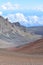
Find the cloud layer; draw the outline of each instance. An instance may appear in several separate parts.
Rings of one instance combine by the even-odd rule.
[[[5,3],[4,3],[1,5],[0,6],[1,10],[6,10],[4,11],[8,10],[6,11],[10,10],[8,11],[12,10],[10,11],[15,10],[21,10],[19,9],[24,10],[24,9],[27,10],[25,9],[30,10],[34,10],[43,11],[43,5],[35,6],[34,7],[30,6],[30,7],[27,5],[23,6],[20,4],[16,3],[16,4],[9,1]]]
[[[7,15],[8,19],[12,22],[20,22],[20,24],[28,26],[32,26],[39,25],[43,25],[43,16],[35,16],[37,15],[30,16],[26,16],[22,13],[17,13],[15,14],[11,14]]]

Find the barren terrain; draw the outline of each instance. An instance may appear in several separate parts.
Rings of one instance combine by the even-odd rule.
[[[27,54],[42,54],[43,56],[43,39],[40,39],[34,42],[29,43],[23,46],[17,47],[19,48],[11,47],[13,48],[8,48],[8,50],[13,51],[14,51]]]
[[[18,53],[10,52],[6,51],[8,52],[4,51],[1,51],[0,54],[0,65],[43,65],[43,55],[27,55]]]
[[[38,40],[29,44],[25,45],[21,47],[16,48],[12,47],[13,48],[0,49],[0,65],[43,65],[43,39],[39,39],[41,40]]]

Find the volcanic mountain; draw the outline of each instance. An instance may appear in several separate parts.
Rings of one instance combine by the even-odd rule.
[[[18,47],[23,45],[37,40],[42,38],[43,36],[43,27],[25,27],[19,24],[18,22],[14,23],[9,22],[8,18],[5,19],[4,17],[0,16],[0,48],[14,47]],[[41,34],[41,32],[42,32],[42,33]],[[39,35],[39,33],[40,33],[40,34]]]

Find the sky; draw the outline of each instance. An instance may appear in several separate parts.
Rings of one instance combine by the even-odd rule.
[[[0,15],[4,17],[9,19],[10,22],[18,22],[22,25],[27,26],[36,26],[43,25],[43,0],[1,0],[0,3]]]

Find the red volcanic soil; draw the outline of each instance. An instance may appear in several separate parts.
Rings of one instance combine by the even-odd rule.
[[[34,42],[28,43],[28,44],[18,48],[13,48],[15,47],[11,48],[9,48],[6,50],[13,51],[20,52],[20,53],[33,54],[43,54],[43,39],[40,39]]]

